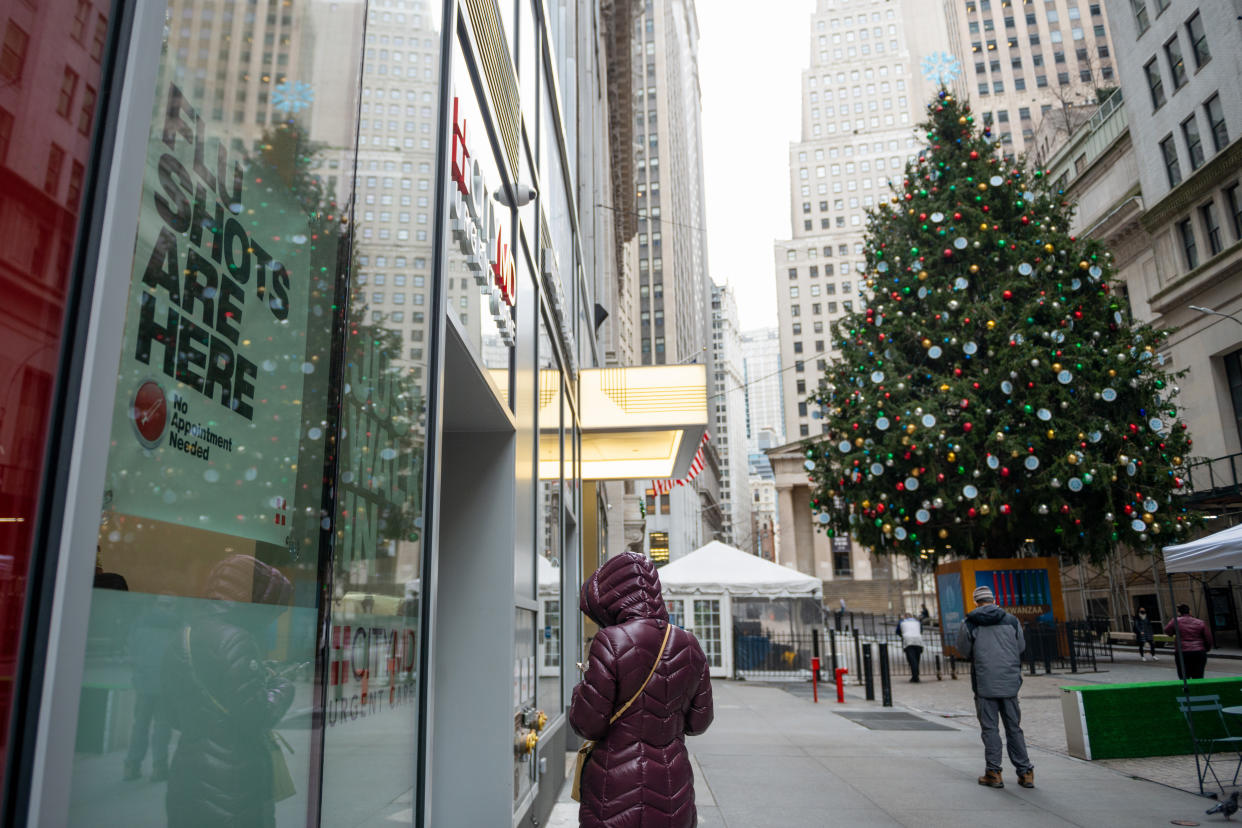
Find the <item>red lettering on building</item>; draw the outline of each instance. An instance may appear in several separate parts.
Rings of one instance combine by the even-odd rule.
[[[451,157],[451,176],[461,194],[468,198],[470,194],[470,189],[468,169],[468,161],[470,154],[467,149],[465,137],[466,125],[464,119],[459,121],[459,99],[454,96],[453,107],[453,127]]]

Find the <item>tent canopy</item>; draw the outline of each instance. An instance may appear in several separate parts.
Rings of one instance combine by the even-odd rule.
[[[1163,551],[1167,572],[1186,572],[1242,568],[1242,525],[1237,525],[1204,537],[1181,544],[1164,547]]]
[[[820,579],[768,561],[717,541],[712,542],[663,567],[658,574],[666,592],[727,592],[734,595],[757,595],[818,597],[823,586]]]

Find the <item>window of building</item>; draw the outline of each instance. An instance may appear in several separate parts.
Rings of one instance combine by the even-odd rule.
[[[1176,187],[1182,179],[1175,141],[1172,135],[1167,135],[1159,144],[1166,169],[1167,177],[1170,187]]]
[[[1147,7],[1145,0],[1131,0],[1131,4],[1140,37],[1149,28],[1150,24]]]
[[[649,533],[649,548],[651,559],[657,566],[669,563],[669,541],[667,532],[660,532],[654,531]],[[668,497],[665,496],[661,499],[667,501]]]
[[[1223,245],[1222,234],[1215,203],[1210,201],[1199,208],[1206,237],[1209,243],[1209,254],[1214,256],[1222,251]]]
[[[1208,46],[1203,22],[1200,14],[1197,10],[1186,23],[1186,28],[1191,41],[1197,69],[1201,67],[1211,60],[1211,55]]]
[[[1178,223],[1178,229],[1183,249],[1185,263],[1188,269],[1192,270],[1198,266],[1199,260],[1193,224],[1189,218]]]
[[[1240,185],[1235,183],[1224,191],[1225,198],[1233,228],[1235,241],[1242,241],[1242,194],[1240,194]]]
[[[1169,64],[1175,90],[1181,88],[1187,81],[1187,74],[1177,34],[1164,45],[1165,54]]]
[[[1223,359],[1230,391],[1233,409],[1240,439],[1242,436],[1242,349],[1226,355]]]
[[[1195,170],[1203,164],[1205,157],[1196,117],[1193,113],[1189,118],[1182,122],[1181,127],[1188,151],[1191,169]]]
[[[1153,109],[1158,109],[1165,103],[1166,99],[1163,87],[1163,83],[1157,60],[1153,58],[1144,67],[1153,105]]]
[[[1219,94],[1214,94],[1204,105],[1204,110],[1209,122],[1215,152],[1219,152],[1225,148],[1229,142],[1228,130]]]

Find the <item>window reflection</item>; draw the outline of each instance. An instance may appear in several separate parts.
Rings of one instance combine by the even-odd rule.
[[[0,27],[0,252],[0,416],[0,775],[7,755],[9,721],[38,496],[43,476],[43,463],[73,255],[101,83],[103,46],[107,39],[110,2],[79,0],[66,15],[66,4],[7,3]]]

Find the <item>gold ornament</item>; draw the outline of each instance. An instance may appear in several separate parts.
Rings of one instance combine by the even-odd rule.
[[[869,509],[871,505],[871,504],[869,500],[864,500],[861,505],[863,509]]]
[[[1073,465],[1077,465],[1079,461],[1077,453],[1070,453],[1066,458],[1067,463]]]
[[[882,530],[885,535],[891,534],[893,526],[889,523],[882,524]]]
[[[1172,460],[1173,465],[1181,465],[1183,459],[1179,456],[1174,456]]]
[[[1053,244],[1049,243],[1045,243],[1044,248],[1045,252],[1050,253],[1054,252],[1055,248]]]
[[[952,451],[947,453],[946,458],[948,462],[956,462],[956,453]]]
[[[1048,439],[1055,439],[1055,430],[1051,429],[1047,429],[1046,435]]]
[[[1062,367],[1060,363],[1052,363],[1052,370],[1055,372],[1060,372]]]
[[[988,227],[987,223],[985,222],[986,223],[981,223],[979,229],[982,231],[987,231]]]
[[[1108,374],[1110,378],[1114,378],[1116,377],[1116,373],[1115,369],[1108,369]]]
[[[1086,435],[1082,432],[1077,433],[1077,439],[1081,441],[1085,439],[1086,439]]]
[[[960,118],[959,116],[959,125],[964,125],[968,122],[965,116],[961,116]]]
[[[948,537],[948,533],[946,529],[942,528],[938,531],[938,536],[940,539],[944,539]]]
[[[1150,513],[1144,513],[1142,517],[1143,522],[1149,525],[1154,522],[1154,516]]]
[[[990,506],[987,504],[982,504],[979,509],[981,515],[988,515],[990,512]]]
[[[947,384],[943,384],[938,388],[942,392],[947,392],[950,388],[951,387]]]
[[[985,183],[981,182],[978,186],[979,191],[985,191],[988,189],[988,185]]]
[[[854,442],[856,447],[861,447],[864,445],[864,441],[862,437],[857,437]]]
[[[971,264],[969,267],[969,271],[973,274],[978,273],[979,269],[978,264]]]
[[[996,432],[994,436],[997,442],[1004,442],[1004,434],[1001,432]]]
[[[911,423],[906,426],[906,430],[907,434],[914,434],[916,431],[916,425],[913,423]]]
[[[996,322],[993,320],[987,320],[986,326],[988,330],[993,330],[996,326]]]
[[[918,280],[925,280],[928,278],[928,274],[925,270],[918,273]]]
[[[1079,268],[1082,270],[1087,270],[1089,266],[1088,262],[1085,260],[1081,260],[1079,263]]]
[[[922,347],[928,350],[931,346],[931,340],[927,338],[924,338],[921,343]]]

